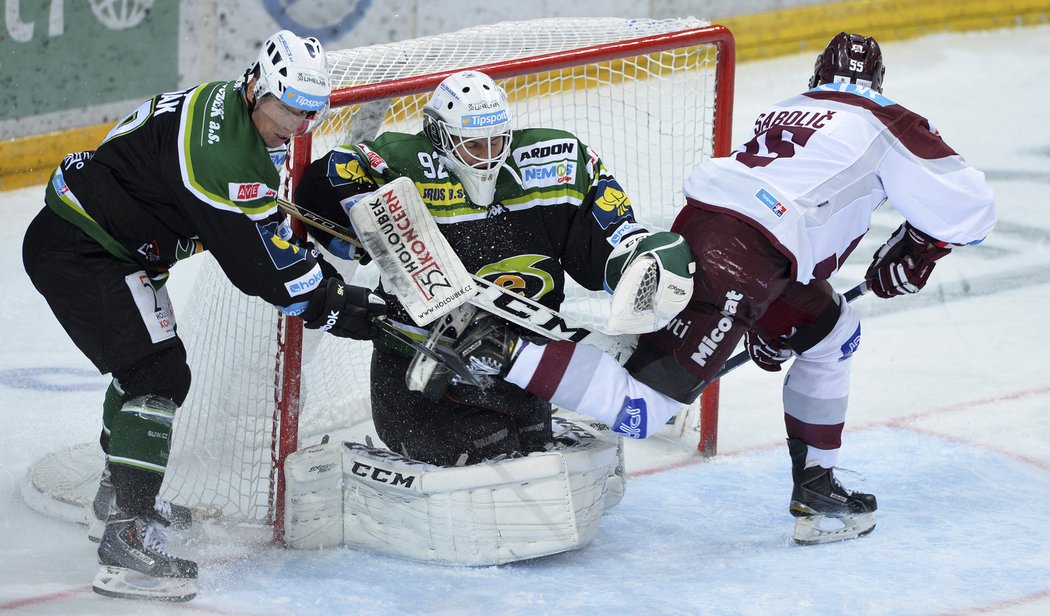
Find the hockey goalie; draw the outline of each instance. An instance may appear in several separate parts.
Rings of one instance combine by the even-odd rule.
[[[552,417],[552,405],[545,399],[485,375],[498,373],[497,363],[457,370],[452,359],[439,369],[425,354],[450,348],[471,322],[504,323],[488,309],[504,308],[535,335],[592,342],[592,334],[570,326],[558,315],[567,276],[589,290],[609,292],[623,332],[652,331],[680,310],[691,289],[689,250],[677,234],[651,231],[636,221],[629,198],[596,152],[567,131],[550,128],[512,128],[513,113],[504,91],[487,74],[466,70],[445,77],[424,108],[422,130],[413,134],[387,132],[372,140],[341,145],[311,164],[295,188],[296,213],[314,223],[313,238],[335,256],[356,260],[363,252],[380,267],[388,324],[400,334],[374,337],[370,377],[371,411],[377,434],[390,451],[359,444],[324,445],[301,452],[303,459],[289,468],[288,538],[294,546],[353,545],[418,560],[463,564],[493,564],[575,549],[592,540],[603,509],[620,496],[608,497],[609,484],[622,486],[618,449],[606,427]],[[654,289],[640,311],[630,292],[618,303],[616,292],[626,281]],[[566,445],[564,434],[580,437]]]

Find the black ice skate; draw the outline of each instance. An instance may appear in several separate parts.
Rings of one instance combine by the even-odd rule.
[[[501,377],[506,375],[515,356],[520,349],[521,341],[519,337],[506,322],[491,314],[483,313],[469,324],[452,349],[463,359],[472,374],[488,387],[492,382],[493,377]]]
[[[103,470],[98,490],[93,501],[92,508],[93,518],[88,528],[88,539],[95,543],[99,543],[105,528],[106,522],[111,512],[115,512],[115,492],[111,481],[109,468],[107,464]],[[170,524],[174,530],[186,530],[192,526],[192,514],[190,509],[158,498],[156,504],[156,512]]]
[[[174,557],[166,551],[168,536],[168,522],[154,512],[145,517],[127,516],[118,511],[109,516],[98,549],[98,559],[101,566],[93,582],[93,592],[111,597],[179,602],[193,599],[196,595],[197,564],[193,561]]]
[[[846,488],[834,477],[832,469],[816,466],[805,468],[807,445],[798,439],[787,439],[791,457],[794,486],[790,508],[791,514],[796,517],[794,536],[796,542],[803,545],[820,544],[862,537],[872,532],[875,526],[874,512],[877,508],[875,495],[852,491]]]

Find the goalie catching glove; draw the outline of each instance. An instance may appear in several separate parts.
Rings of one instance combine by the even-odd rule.
[[[364,340],[373,339],[380,331],[375,322],[376,318],[383,317],[386,313],[386,305],[383,299],[374,294],[367,288],[345,284],[337,278],[328,278],[324,284],[314,292],[302,316],[306,328],[326,331],[336,336]]]
[[[626,239],[614,248],[607,261],[605,271],[606,285],[613,293],[611,315],[608,322],[609,331],[617,333],[647,333],[661,329],[686,306],[692,294],[695,266],[689,246],[679,234],[670,232],[639,233]]]
[[[866,273],[865,278],[872,292],[880,298],[888,298],[900,295],[916,293],[925,286],[937,261],[949,253],[951,249],[943,242],[938,242],[905,221],[873,256],[873,260]]]

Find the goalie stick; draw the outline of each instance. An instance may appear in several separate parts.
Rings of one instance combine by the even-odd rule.
[[[746,350],[731,357],[716,374],[712,381],[722,378],[726,374],[747,363],[751,358]],[[857,298],[869,292],[867,282],[862,282],[843,294],[847,302],[851,302]]]
[[[379,188],[372,196],[359,200],[351,210],[351,220],[360,235],[352,233],[350,229],[282,199],[277,200],[278,206],[289,215],[325,232],[365,249],[377,263],[387,285],[405,306],[417,324],[427,325],[466,302],[549,339],[568,340],[594,346],[623,363],[633,350],[638,336],[613,336],[576,325],[556,311],[469,273],[450,247],[426,209],[413,182],[407,178],[399,178]],[[390,222],[395,220],[412,234],[396,238]],[[408,246],[410,236],[413,250],[399,250],[398,246]],[[414,250],[417,259],[409,259]]]

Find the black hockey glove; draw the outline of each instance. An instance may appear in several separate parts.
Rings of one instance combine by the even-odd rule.
[[[781,365],[793,356],[794,352],[779,338],[766,339],[755,330],[749,330],[745,335],[745,346],[749,355],[756,365],[765,371],[776,372],[781,371]]]
[[[371,340],[380,332],[374,321],[386,314],[386,304],[381,298],[371,293],[369,289],[363,287],[348,285],[335,278],[327,278],[320,288],[314,291],[302,316],[305,327],[328,332],[336,336],[364,340]]]
[[[948,254],[950,250],[943,242],[939,242],[905,222],[893,234],[873,256],[873,260],[866,273],[865,278],[872,292],[880,298],[888,298],[900,295],[916,293],[924,287],[930,276],[937,260]]]

